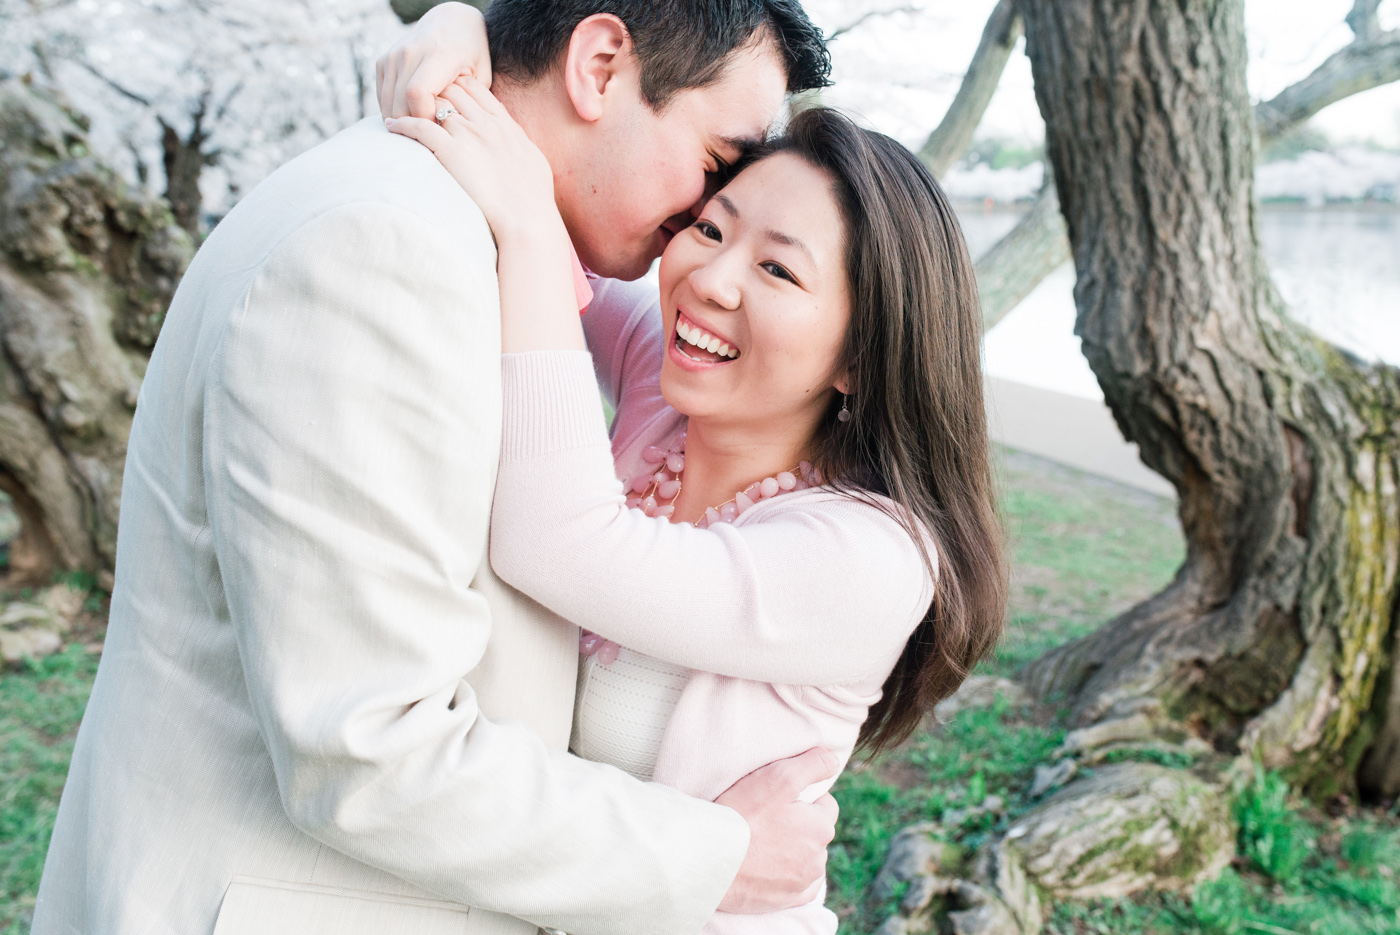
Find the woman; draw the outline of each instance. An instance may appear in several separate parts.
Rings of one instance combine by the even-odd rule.
[[[949,694],[997,638],[1005,604],[1005,569],[992,495],[979,359],[980,319],[970,261],[953,213],[933,178],[904,147],[825,108],[799,113],[784,136],[739,172],[668,245],[660,264],[660,300],[643,285],[596,282],[597,298],[579,322],[567,233],[554,205],[551,174],[542,156],[484,86],[469,78],[443,92],[456,111],[442,123],[404,118],[386,123],[429,146],[480,206],[498,239],[502,318],[505,425],[491,546],[493,565],[502,578],[580,626],[625,647],[611,666],[583,662],[573,745],[576,752],[711,800],[760,765],[821,745],[848,757],[858,745],[873,750],[903,740],[935,702]],[[816,898],[809,906],[760,916],[716,915],[705,931],[835,933],[837,920]],[[617,412],[610,442],[594,383],[595,367]]]

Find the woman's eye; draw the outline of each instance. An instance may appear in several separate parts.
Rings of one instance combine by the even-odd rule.
[[[791,273],[781,266],[775,263],[770,262],[762,264],[762,268],[774,276],[796,284],[796,280]]]
[[[697,220],[693,225],[702,236],[717,241],[721,241],[722,237],[718,229],[712,224],[703,220]]]

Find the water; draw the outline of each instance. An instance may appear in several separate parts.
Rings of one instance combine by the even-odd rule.
[[[1260,213],[1260,234],[1265,257],[1281,293],[1295,318],[1363,359],[1382,360],[1400,367],[1400,211],[1354,207],[1316,210],[1268,206]],[[1069,264],[1057,270],[986,336],[985,369],[995,376],[1089,398],[1102,398],[1097,382],[1084,361],[1074,334],[1073,269]],[[1019,216],[1010,212],[985,213],[973,207],[959,214],[973,255],[979,255],[1015,224]]]
[[[1400,210],[1328,209],[1324,210],[1271,209],[1261,213],[1260,235],[1273,278],[1294,317],[1365,359],[1381,359],[1400,367]]]

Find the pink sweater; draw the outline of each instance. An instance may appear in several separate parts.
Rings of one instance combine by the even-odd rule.
[[[697,670],[685,686],[663,737],[653,779],[711,801],[744,775],[767,763],[824,745],[848,759],[868,710],[932,599],[933,585],[915,545],[897,521],[875,507],[821,488],[786,493],[759,503],[730,524],[704,530],[651,518],[625,507],[621,478],[645,471],[641,453],[649,445],[667,446],[677,438],[686,420],[660,396],[659,377],[665,338],[654,286],[599,280],[584,323],[591,352],[537,352],[504,356],[504,424],[501,461],[493,510],[491,561],[501,578],[566,618],[638,652]],[[837,918],[818,903],[757,917],[716,913],[706,934],[832,935]],[[593,371],[616,410],[611,446]]]

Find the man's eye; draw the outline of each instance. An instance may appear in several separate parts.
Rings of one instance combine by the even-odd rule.
[[[698,220],[693,225],[702,236],[717,241],[721,241],[722,237],[718,229],[708,221]]]
[[[795,284],[797,282],[794,276],[783,267],[775,263],[770,262],[762,264],[762,267],[772,275],[778,278],[784,279]]]

